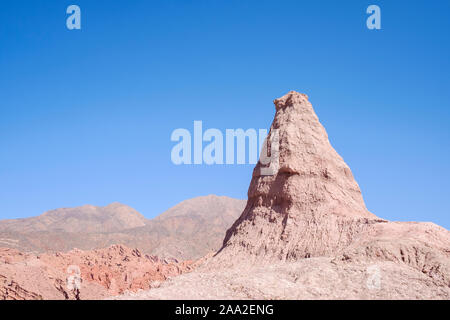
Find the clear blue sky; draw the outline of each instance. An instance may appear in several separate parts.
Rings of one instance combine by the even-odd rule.
[[[185,199],[208,194],[245,198],[253,166],[174,166],[170,159],[172,131],[177,128],[192,128],[194,120],[201,120],[206,128],[265,128],[270,126],[274,113],[272,100],[292,90],[307,93],[328,133],[332,144],[350,166],[361,187],[368,209],[387,219],[433,221],[450,229],[450,75],[450,1],[266,1],[200,0],[184,1],[4,0],[0,6],[0,219],[34,216],[50,209],[88,204],[105,205],[116,200],[130,205],[150,218]],[[82,31],[69,31],[66,27],[66,7],[71,4],[80,5],[82,12]],[[372,31],[366,28],[366,7],[371,4],[380,5],[382,15],[382,30]]]

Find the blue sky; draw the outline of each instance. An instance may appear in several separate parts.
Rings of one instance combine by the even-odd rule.
[[[253,165],[193,166],[175,166],[170,160],[172,131],[177,128],[192,129],[194,120],[202,120],[204,128],[268,128],[274,115],[272,100],[293,89],[308,94],[321,121],[327,129],[332,144],[350,166],[361,187],[368,209],[386,219],[432,221],[450,229],[450,125],[450,30],[450,1],[267,1],[199,0],[191,1],[10,0],[1,2],[0,19],[0,219],[34,216],[50,209],[88,204],[103,205],[116,201],[130,205],[150,218],[183,200],[212,193],[245,199]],[[66,28],[66,7],[72,4],[80,5],[82,13],[82,29],[70,31]],[[381,7],[382,30],[367,30],[365,10],[372,3]]]

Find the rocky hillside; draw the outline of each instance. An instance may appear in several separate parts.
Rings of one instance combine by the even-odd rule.
[[[169,277],[190,271],[192,267],[192,262],[167,261],[154,256],[145,255],[137,249],[132,249],[118,245],[107,248],[89,251],[73,250],[66,253],[49,253],[38,255],[20,252],[14,249],[0,248],[0,300],[26,300],[55,299],[61,300],[68,299],[74,300],[85,299],[101,299],[128,292],[134,292],[141,289],[147,289],[158,286]]]
[[[179,259],[197,259],[212,251],[219,249],[225,232],[241,213],[245,205],[245,201],[231,198],[211,195],[184,201],[154,219],[147,219],[135,210],[127,206],[115,203],[105,207],[84,206],[79,208],[59,209],[47,212],[40,216],[32,218],[0,221],[0,247],[7,247],[30,252],[65,252],[76,248],[84,250],[107,247],[116,244],[121,244],[138,249],[147,254],[155,254],[164,257],[173,257]]]

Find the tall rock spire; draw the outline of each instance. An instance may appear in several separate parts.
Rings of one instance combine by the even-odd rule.
[[[268,149],[272,151],[271,164],[263,164],[261,160],[255,167],[249,189],[247,206],[241,216],[227,232],[224,243],[219,255],[236,254],[243,252],[258,256],[287,260],[326,254],[350,242],[354,237],[373,221],[380,220],[367,210],[362,197],[360,189],[349,168],[330,143],[327,135],[306,95],[291,91],[286,95],[274,101],[276,112],[270,131]],[[271,167],[273,175],[263,175],[263,168]],[[273,145],[278,142],[277,148]]]

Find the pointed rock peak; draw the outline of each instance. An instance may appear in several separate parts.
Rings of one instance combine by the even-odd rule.
[[[350,169],[330,144],[326,131],[319,121],[312,106],[309,102],[307,95],[292,91],[286,95],[274,101],[277,110],[271,129],[272,134],[276,129],[278,136],[278,150],[277,159],[272,159],[277,162],[277,169],[273,175],[265,176],[259,174],[262,164],[258,162],[249,190],[249,201],[255,197],[259,199],[283,201],[291,211],[294,207],[303,208],[301,211],[318,214],[333,214],[356,217],[374,217],[366,208],[358,184],[354,179]],[[304,209],[309,207],[309,211]]]
[[[304,104],[310,101],[307,99],[309,99],[307,95],[294,91],[290,91],[289,93],[280,98],[274,100],[274,105],[275,103],[276,110],[282,109],[289,106],[300,105]]]
[[[269,139],[269,150],[276,150],[270,160],[270,164],[259,162],[255,168],[248,192],[248,200],[246,208],[240,217],[228,231],[224,243],[224,249],[231,248],[249,250],[254,253],[266,255],[274,255],[282,259],[302,256],[317,255],[338,248],[341,243],[349,241],[365,224],[357,223],[358,227],[353,226],[354,222],[360,220],[377,220],[375,216],[366,209],[359,187],[352,174],[350,169],[330,144],[326,131],[321,124],[305,94],[292,91],[286,95],[274,101],[276,112],[270,131],[270,136],[277,135],[275,140]],[[262,172],[267,168],[273,169],[269,175]],[[347,227],[349,234],[345,234]]]

